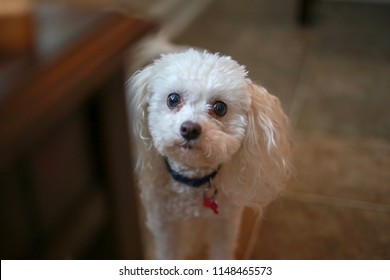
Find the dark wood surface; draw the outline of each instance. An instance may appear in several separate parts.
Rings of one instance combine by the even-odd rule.
[[[116,12],[102,13],[89,12],[85,14],[92,20],[86,21],[82,11],[79,15],[83,20],[80,28],[73,27],[80,22],[72,18],[74,10],[57,11],[54,19],[46,19],[46,23],[55,24],[59,17],[71,20],[64,24],[57,24],[59,37],[62,29],[69,30],[71,25],[75,32],[57,44],[45,49],[35,42],[36,49],[23,55],[2,59],[0,65],[0,221],[1,225],[0,254],[2,259],[70,259],[139,259],[143,257],[136,203],[136,192],[133,188],[124,92],[126,55],[129,47],[153,28],[151,24]]]

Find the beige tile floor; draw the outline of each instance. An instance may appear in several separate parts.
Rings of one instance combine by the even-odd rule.
[[[232,56],[247,67],[252,79],[260,82],[281,99],[295,131],[295,145],[294,160],[296,175],[289,183],[287,192],[269,207],[251,252],[251,259],[390,259],[390,37],[388,32],[390,24],[390,5],[317,1],[315,24],[310,28],[303,29],[295,24],[296,1],[286,0],[273,1],[269,0],[215,0],[204,13],[175,39],[177,43],[197,46]]]

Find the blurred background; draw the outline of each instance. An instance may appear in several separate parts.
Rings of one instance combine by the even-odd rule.
[[[25,41],[19,44],[21,50],[3,47],[0,74],[0,88],[5,90],[22,80],[15,68],[32,64],[20,59],[35,41],[35,63],[45,61],[39,70],[45,72],[54,53],[87,29],[102,19],[90,10],[108,11],[114,8],[129,15],[157,22],[158,32],[176,44],[199,47],[231,56],[241,64],[246,65],[250,78],[266,87],[271,93],[279,97],[290,119],[293,130],[295,176],[289,182],[287,191],[269,207],[261,223],[256,222],[251,212],[246,213],[238,254],[240,258],[261,259],[390,259],[390,0],[201,0],[197,1],[175,0],[160,1],[154,0],[12,1],[0,0],[0,42],[9,42],[2,32],[9,16],[25,18],[30,14],[21,7],[9,9],[5,2],[22,3],[22,7],[33,7],[42,31],[26,32]],[[112,66],[111,74],[91,73],[91,80],[108,81],[86,88],[92,92],[82,103],[76,96],[77,105],[65,107],[70,113],[57,116],[55,128],[45,123],[47,135],[56,135],[54,140],[45,140],[27,151],[25,142],[30,140],[19,133],[24,141],[12,147],[25,153],[10,156],[0,167],[1,203],[1,258],[128,258],[141,256],[132,254],[139,239],[136,234],[130,238],[127,234],[137,231],[136,216],[130,224],[126,215],[137,207],[129,209],[121,188],[131,177],[119,183],[112,179],[117,177],[106,171],[107,164],[116,170],[118,161],[123,163],[127,158],[105,147],[112,132],[105,132],[112,120],[108,104],[121,104],[121,99],[109,101],[104,98],[125,79],[126,66]],[[61,18],[57,7],[64,4],[78,5],[66,17],[64,31],[58,32],[54,23]],[[12,115],[4,105],[0,105],[0,124],[5,127]],[[0,103],[13,105],[18,115],[18,101],[8,102],[7,95],[0,93]],[[104,186],[92,191],[87,185],[94,185],[97,180],[100,185],[120,185],[107,191]],[[11,129],[0,129],[0,140],[10,134]],[[126,51],[121,49],[111,56],[126,58]],[[70,22],[82,22],[73,30]],[[8,150],[9,139],[0,151]],[[31,99],[22,99],[24,107]],[[93,50],[98,54],[108,49]],[[85,92],[84,86],[75,92]],[[50,116],[42,113],[41,119]],[[38,141],[34,135],[31,143]],[[95,40],[96,34],[87,40]]]

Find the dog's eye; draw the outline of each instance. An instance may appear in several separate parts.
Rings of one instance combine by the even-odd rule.
[[[219,116],[224,116],[227,112],[227,106],[224,102],[220,101],[216,101],[213,106],[213,109],[216,115],[217,114]]]
[[[181,100],[181,98],[179,94],[177,93],[172,93],[168,95],[167,102],[167,106],[171,109],[175,108],[180,104]]]

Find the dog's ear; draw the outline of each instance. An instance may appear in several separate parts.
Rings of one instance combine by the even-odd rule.
[[[135,166],[138,173],[143,168],[146,152],[151,147],[152,143],[147,124],[147,111],[150,93],[148,89],[148,85],[152,74],[152,66],[148,66],[142,70],[138,71],[131,77],[127,83],[126,95],[129,118],[130,129],[133,134],[133,154],[135,158]]]
[[[274,199],[284,187],[286,181],[290,174],[289,159],[290,161],[290,146],[288,120],[281,107],[279,100],[274,96],[270,94],[262,87],[256,85],[248,80],[248,89],[251,95],[251,105],[248,115],[248,122],[245,136],[241,147],[233,160],[233,165],[229,166],[227,173],[231,174],[235,174],[234,178],[237,183],[236,187],[225,190],[229,196],[239,204],[261,209]]]

